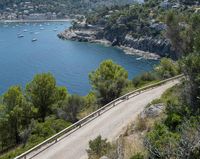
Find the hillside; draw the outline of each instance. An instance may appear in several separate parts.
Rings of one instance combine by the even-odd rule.
[[[136,1],[134,0],[100,0],[102,1],[94,0],[59,0],[55,1],[51,0],[4,0],[0,1],[0,17],[3,16],[0,19],[29,19],[33,18],[37,19],[37,17],[28,17],[32,14],[41,14],[41,13],[48,14],[55,14],[48,17],[47,16],[48,19],[63,18],[63,17],[75,14],[84,14],[89,12],[97,8],[114,6],[115,5],[124,5],[128,4],[133,3]],[[42,19],[40,15],[38,18]]]
[[[60,38],[81,41],[98,42],[102,42],[102,40],[106,43],[113,46],[119,46],[127,52],[127,51],[135,54],[135,49],[157,54],[161,56],[170,57],[176,59],[174,51],[176,51],[171,45],[169,40],[165,37],[165,32],[167,28],[165,15],[168,11],[172,10],[176,12],[181,12],[183,17],[189,17],[193,13],[198,12],[198,5],[187,5],[186,1],[182,2],[175,1],[167,2],[160,0],[155,0],[153,1],[147,1],[142,4],[129,5],[125,6],[99,9],[91,14],[87,15],[85,20],[82,20],[74,22],[73,28],[66,31],[58,35]]]

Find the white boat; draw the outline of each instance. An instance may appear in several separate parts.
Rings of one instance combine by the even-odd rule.
[[[43,26],[42,28],[41,26],[40,30],[44,30]]]
[[[27,32],[29,30],[25,29],[24,28],[23,32]]]
[[[138,60],[138,61],[143,59],[143,57],[140,57],[135,59]]]
[[[37,39],[35,38],[33,38],[32,41],[33,42],[37,41]]]
[[[53,29],[53,31],[58,31],[58,29]]]
[[[21,34],[20,35],[19,33],[18,38],[23,38],[25,36]]]

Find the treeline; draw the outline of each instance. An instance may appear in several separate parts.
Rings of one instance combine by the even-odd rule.
[[[104,8],[100,10],[97,10],[94,14],[90,14],[86,17],[87,19],[87,23],[89,24],[103,26],[104,28],[103,33],[102,31],[102,36],[111,41],[115,39],[121,40],[122,39],[128,34],[132,35],[135,38],[146,36],[154,36],[152,37],[160,36],[161,30],[160,31],[150,27],[152,19],[156,19],[158,23],[159,22],[158,17],[162,12],[162,11],[159,6],[159,4],[154,6],[155,5],[150,5],[150,2],[146,2],[145,4],[137,4],[128,6],[118,7],[118,6],[111,8]],[[153,3],[157,4],[156,2]],[[153,15],[151,16],[148,15]]]
[[[89,13],[87,12],[95,9],[100,7],[99,6],[103,7],[107,7],[117,5],[122,5],[129,4],[135,2],[135,0],[103,0],[99,1],[95,0],[55,0],[57,1],[49,0],[7,0],[1,0],[0,3],[0,8],[1,10],[5,10],[8,7],[13,8],[13,4],[17,4],[18,5],[22,2],[30,2],[33,4],[34,8],[34,10],[37,5],[47,5],[47,9],[46,7],[45,10],[40,10],[40,8],[38,8],[34,11],[39,11],[43,13],[50,12],[54,12],[58,13],[61,12],[61,14],[68,14],[66,15],[75,14],[82,14]],[[21,10],[24,8],[18,8]]]
[[[179,74],[179,69],[176,63],[169,59],[162,59],[159,67],[155,67],[153,73],[145,73],[132,80],[128,80],[128,72],[122,67],[109,60],[102,62],[97,70],[93,71],[89,75],[90,82],[92,86],[92,90],[87,96],[83,97],[76,95],[70,95],[65,87],[60,87],[56,85],[56,81],[52,74],[48,73],[38,74],[26,86],[24,90],[19,86],[13,86],[8,89],[8,91],[3,94],[0,101],[0,143],[1,153],[5,153],[1,158],[12,158],[42,141],[77,121],[81,118],[122,95],[139,87],[146,85],[146,84],[156,82],[162,79],[168,78]],[[16,150],[6,153],[5,152],[14,148]]]

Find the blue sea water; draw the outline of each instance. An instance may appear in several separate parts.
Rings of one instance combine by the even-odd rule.
[[[91,87],[89,83],[88,76],[89,73],[97,68],[102,61],[107,59],[111,59],[118,64],[122,65],[129,73],[129,79],[131,79],[142,72],[152,70],[153,66],[158,62],[151,60],[144,60],[144,59],[137,61],[135,56],[127,55],[119,49],[111,47],[102,46],[102,45],[62,40],[57,37],[57,34],[70,26],[70,22],[42,22],[38,23],[10,23],[6,24],[0,23],[0,94],[4,93],[11,85],[18,85],[25,87],[26,83],[33,79],[34,75],[38,73],[48,72],[52,73],[55,77],[59,86],[66,86],[69,92],[73,94],[85,95],[90,91]],[[25,35],[22,38],[18,38],[18,34]],[[32,41],[35,37],[38,41],[32,42]]]

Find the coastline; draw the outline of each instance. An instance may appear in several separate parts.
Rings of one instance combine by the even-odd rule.
[[[114,47],[115,47],[123,51],[125,54],[130,55],[138,56],[144,59],[153,60],[159,60],[161,57],[158,55],[154,53],[147,52],[140,50],[135,49],[133,48],[120,45],[121,46],[111,46],[113,45],[109,42],[102,40],[97,40],[91,43],[95,43],[107,46]]]
[[[154,60],[159,60],[161,57],[157,54],[153,53],[140,50],[139,50],[132,48],[124,46],[119,46],[119,48],[123,50],[126,54],[140,56],[145,59]]]
[[[125,54],[129,55],[133,55],[142,57],[143,59],[154,60],[159,60],[161,58],[158,54],[149,52],[144,52],[146,51],[138,50],[130,47],[122,46],[124,45],[116,46],[112,46],[112,43],[109,41],[105,39],[102,39],[98,40],[91,40],[87,42],[90,43],[94,43],[106,46],[107,47],[115,47],[123,51]],[[66,39],[69,40],[71,39]]]
[[[86,41],[89,43],[93,43],[102,45],[108,47],[115,47],[123,51],[125,54],[130,55],[139,56],[143,58],[143,59],[152,60],[159,60],[161,58],[158,54],[149,52],[141,51],[143,50],[138,50],[133,48],[120,45],[121,46],[112,46],[112,43],[109,41],[105,39],[101,39],[99,40],[90,40]],[[73,40],[74,42],[74,39],[65,39],[68,40]],[[77,41],[76,39],[75,41]]]
[[[109,41],[105,39],[102,39],[98,40],[91,40],[87,42],[92,43],[94,43],[103,45],[107,47],[115,47],[121,50],[126,54],[129,55],[133,55],[142,57],[143,59],[154,60],[159,60],[161,57],[157,54],[149,52],[144,52],[146,51],[138,50],[130,47],[122,46],[124,45],[116,46],[112,46],[112,43]],[[66,39],[69,40],[71,39]]]
[[[134,55],[139,56],[144,59],[157,60],[158,60],[162,57],[161,56],[155,53],[139,50],[132,47],[131,47],[124,45],[117,45],[113,46],[113,42],[110,41],[104,38],[96,38],[97,33],[98,35],[98,30],[90,29],[66,29],[66,30],[62,32],[57,35],[60,39],[67,40],[82,42],[95,43],[100,44],[106,46],[110,46],[115,47],[122,50],[125,54]]]
[[[31,22],[29,23],[34,22],[69,22],[75,20],[73,19],[60,19],[50,20],[46,19],[40,20],[26,20],[22,19],[20,20],[0,20],[0,23],[26,23]]]

